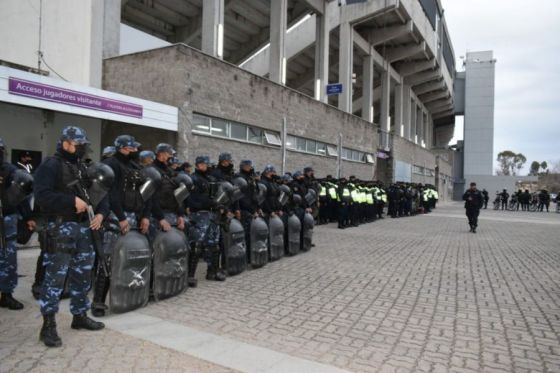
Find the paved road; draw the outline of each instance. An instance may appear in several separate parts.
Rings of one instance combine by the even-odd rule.
[[[23,312],[0,311],[0,371],[121,371],[266,372],[485,372],[560,372],[560,214],[483,211],[478,235],[470,234],[460,203],[440,206],[430,215],[399,219],[388,219],[356,228],[339,231],[333,226],[319,227],[316,232],[316,246],[311,252],[270,264],[263,269],[251,271],[229,279],[224,284],[202,281],[197,289],[191,289],[180,296],[133,313],[107,319],[108,329],[98,333],[74,332],[69,327],[69,315],[61,315],[60,320],[64,348],[48,351],[36,342],[41,320],[28,292],[35,251],[23,250],[20,262],[24,275],[18,294],[25,298],[27,309]]]

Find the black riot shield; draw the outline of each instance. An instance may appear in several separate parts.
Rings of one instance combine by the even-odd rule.
[[[287,251],[288,255],[295,255],[299,253],[300,249],[300,243],[301,223],[299,219],[296,214],[293,214],[287,218],[287,240],[288,238],[287,247]]]
[[[235,275],[244,271],[247,267],[246,246],[244,229],[241,223],[236,219],[231,219],[229,222],[227,231],[223,229],[223,240],[225,256],[225,269],[229,275]]]
[[[308,251],[310,250],[312,246],[312,242],[314,223],[314,219],[312,215],[310,213],[306,212],[304,216],[302,225],[303,233],[303,239],[302,246],[301,246],[303,251]]]
[[[261,217],[258,217],[252,220],[250,228],[251,248],[251,266],[254,268],[262,267],[268,263],[268,240],[269,232],[268,227],[265,220]]]
[[[284,256],[284,224],[281,218],[277,216],[269,218],[269,234],[270,256],[270,260],[273,261],[280,259]]]
[[[110,300],[110,311],[114,313],[124,313],[145,306],[149,300],[150,280],[151,258],[151,252],[148,240],[145,236],[136,231],[131,231],[118,239],[114,247],[112,269],[111,273]]]
[[[187,286],[187,277],[189,248],[187,240],[184,233],[175,228],[165,232],[163,231],[159,232],[153,242],[153,283],[152,287],[154,298],[157,301],[165,299],[179,294],[185,290]]]

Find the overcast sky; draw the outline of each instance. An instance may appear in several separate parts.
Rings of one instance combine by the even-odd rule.
[[[466,51],[493,50],[496,60],[495,127],[494,154],[506,149],[523,153],[527,158],[526,173],[532,160],[552,162],[560,160],[560,0],[442,0],[448,27],[459,67],[461,63],[459,57],[464,56]],[[463,126],[457,126],[460,133]]]

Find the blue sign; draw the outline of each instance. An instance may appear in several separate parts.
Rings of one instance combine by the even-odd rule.
[[[328,96],[333,95],[337,95],[342,93],[343,89],[343,84],[341,83],[337,83],[335,84],[328,84],[326,88],[326,91]]]

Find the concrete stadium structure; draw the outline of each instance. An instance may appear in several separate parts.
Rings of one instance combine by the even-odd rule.
[[[53,110],[77,115],[71,118],[78,124],[88,120],[96,152],[110,143],[116,134],[126,132],[135,135],[148,148],[163,140],[176,143],[181,157],[190,160],[197,154],[209,154],[215,159],[220,151],[230,150],[236,160],[252,158],[258,169],[271,162],[286,172],[312,164],[320,177],[329,174],[381,179],[386,182],[407,181],[437,184],[443,199],[452,198],[454,152],[448,150],[448,144],[453,135],[456,109],[454,86],[456,78],[455,57],[440,0],[372,0],[341,6],[338,1],[318,0],[86,0],[10,1],[2,5],[5,17],[0,24],[0,60],[7,61],[0,91],[0,114],[3,130],[7,123],[19,123],[24,117],[41,125],[36,137],[27,132],[27,140],[8,138],[20,148],[48,151],[37,143],[53,136]],[[96,89],[100,97],[117,95],[123,103],[140,100],[149,106],[161,105],[161,113],[169,114],[176,110],[177,116],[169,123],[154,109],[153,120],[112,113],[113,117],[102,117],[94,111],[78,112],[59,103],[57,107],[34,105],[39,111],[31,115],[32,99],[17,101],[6,87],[13,70],[22,70],[53,86],[74,83],[73,90]],[[124,24],[165,41],[168,46],[122,56],[120,34]],[[327,84],[340,83],[338,95],[327,95]]]

